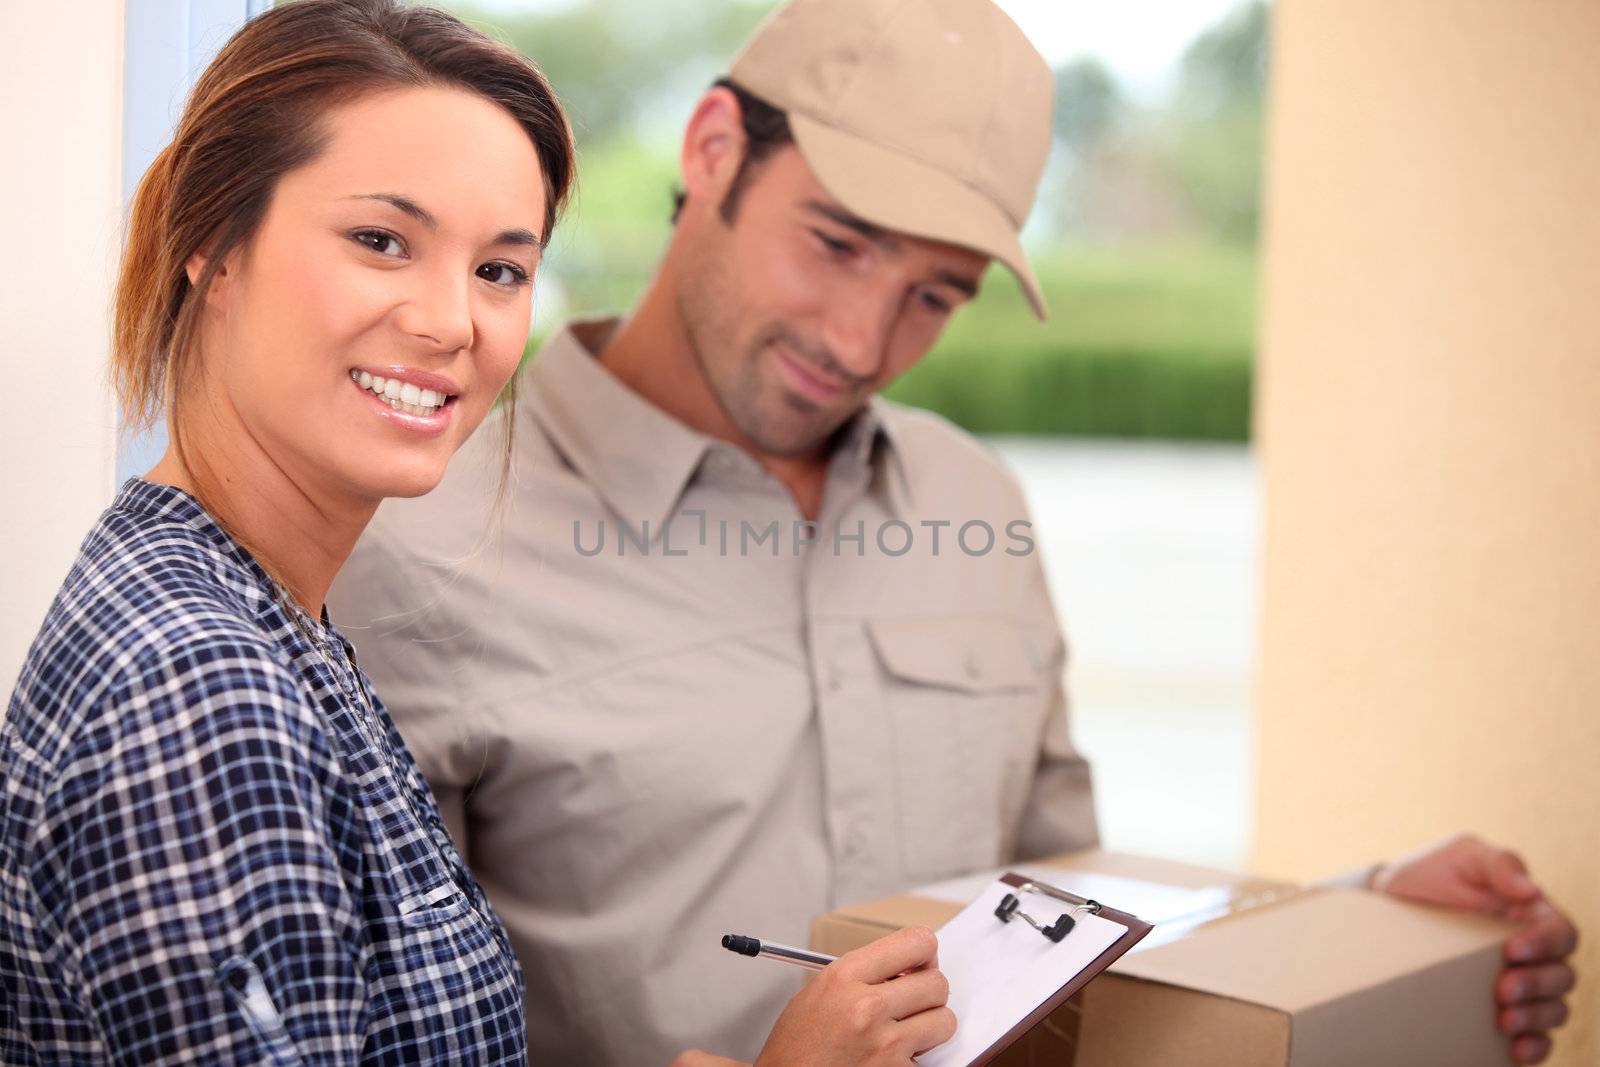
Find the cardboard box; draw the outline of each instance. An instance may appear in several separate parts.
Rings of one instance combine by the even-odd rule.
[[[1163,944],[1126,956],[995,1062],[1010,1067],[1502,1067],[1509,1062],[1508,1042],[1494,1028],[1493,982],[1502,967],[1501,944],[1511,927],[1486,917],[1413,905],[1362,891],[1298,888],[1189,865],[1095,850],[1025,866],[1104,874],[1190,889],[1222,887],[1230,901],[1216,915]],[[842,953],[903,926],[921,923],[937,928],[961,908],[957,903],[910,894],[838,909],[813,923],[812,947]],[[1159,925],[1151,940],[1171,932]]]

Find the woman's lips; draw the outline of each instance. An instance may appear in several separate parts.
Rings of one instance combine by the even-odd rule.
[[[381,417],[406,430],[427,437],[437,436],[445,431],[451,422],[456,404],[455,396],[444,399],[443,403],[430,413],[426,414],[403,410],[396,406],[398,399],[378,395],[369,388],[363,388],[357,379],[351,378],[351,386],[364,397],[368,406]]]
[[[402,365],[388,365],[386,366],[358,366],[351,368],[351,374],[355,376],[364,373],[387,380],[396,380],[404,384],[414,384],[420,389],[431,389],[442,394],[454,396],[461,392],[459,385],[451,379],[445,376]]]

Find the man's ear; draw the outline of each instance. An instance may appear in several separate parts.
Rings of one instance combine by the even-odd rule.
[[[720,204],[739,169],[746,149],[742,110],[735,95],[727,88],[717,87],[706,92],[698,102],[687,124],[680,152],[680,166],[683,188],[689,203]]]

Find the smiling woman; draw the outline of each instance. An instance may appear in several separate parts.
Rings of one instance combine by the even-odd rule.
[[[428,492],[512,376],[529,328],[532,279],[572,178],[570,128],[544,76],[524,57],[438,12],[380,0],[305,0],[269,12],[239,31],[200,78],[173,140],[145,174],[134,201],[117,294],[114,375],[124,407],[136,420],[166,416],[173,445],[147,477],[128,481],[88,536],[30,651],[8,709],[0,755],[0,1063],[521,1064],[526,1058],[521,974],[499,921],[456,851],[403,743],[322,606],[328,585],[382,498]]]
[[[217,464],[284,489],[271,526],[303,547],[305,527],[335,517],[356,534],[381,498],[422,494],[438,481],[452,453],[482,419],[516,366],[529,323],[532,278],[547,225],[537,149],[505,109],[466,89],[432,85],[375,91],[335,108],[323,119],[325,146],[318,157],[281,177],[250,239],[225,252],[200,246],[185,263],[185,276],[196,289],[206,283],[194,361],[175,376],[174,447],[152,473],[152,478],[212,497]],[[321,560],[284,574],[291,591],[313,611],[347,546],[340,542]],[[384,380],[385,402],[358,386],[363,372]],[[256,525],[224,504],[218,508],[232,524]],[[417,404],[425,387],[435,396],[426,415]],[[277,561],[271,542],[251,542]]]

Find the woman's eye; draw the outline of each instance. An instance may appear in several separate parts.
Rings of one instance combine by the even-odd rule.
[[[403,247],[398,239],[391,234],[377,230],[361,230],[352,234],[353,239],[374,251],[387,256],[397,256],[403,253]]]
[[[492,262],[480,266],[477,272],[478,276],[496,284],[511,288],[515,288],[527,283],[529,279],[527,273],[517,266],[501,262]]]
[[[925,291],[918,298],[925,308],[933,312],[940,314],[948,313],[951,309],[950,305],[934,293]]]

